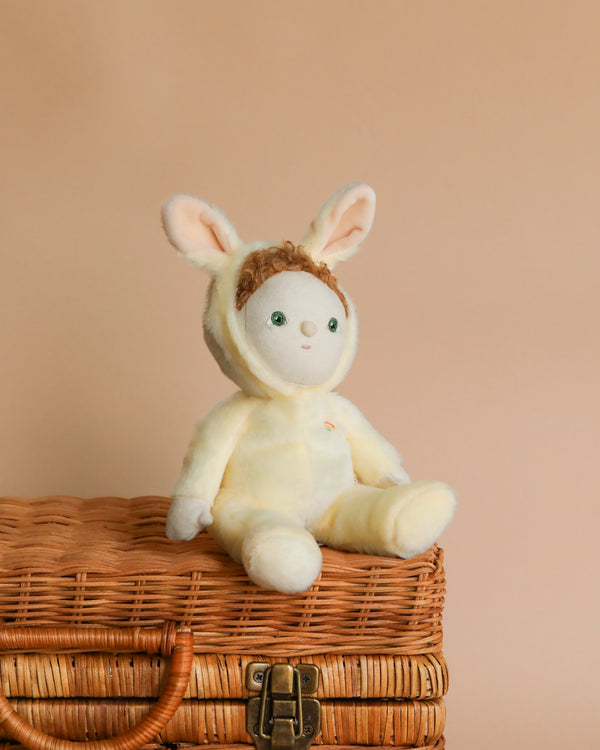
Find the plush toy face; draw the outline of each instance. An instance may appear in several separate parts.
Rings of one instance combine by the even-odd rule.
[[[323,206],[306,233],[294,247],[294,252],[302,251],[310,262],[288,262],[282,257],[277,258],[275,274],[262,272],[274,270],[274,266],[245,264],[255,253],[289,251],[289,242],[279,244],[265,241],[243,242],[231,223],[219,209],[193,197],[177,194],[163,208],[164,227],[171,242],[193,264],[206,270],[212,278],[204,314],[204,332],[206,343],[224,373],[246,394],[258,397],[291,396],[312,387],[331,392],[343,380],[353,362],[357,341],[357,319],[352,301],[338,286],[330,274],[338,263],[352,257],[369,232],[375,211],[375,194],[365,183],[351,183],[333,194]],[[285,318],[271,317],[273,313],[282,313]]]
[[[324,383],[331,377],[339,363],[346,347],[346,313],[343,305],[337,294],[327,285],[311,274],[303,271],[284,271],[269,278],[251,296],[238,314],[243,318],[248,343],[268,367],[277,375],[289,383],[305,386],[317,386]]]

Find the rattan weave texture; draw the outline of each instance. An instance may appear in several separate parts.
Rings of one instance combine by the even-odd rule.
[[[53,737],[90,742],[87,750],[135,750],[147,714],[162,694],[171,659],[164,657],[163,636],[147,634],[147,628],[159,626],[171,637],[175,623],[194,632],[178,636],[195,646],[188,662],[192,674],[182,704],[144,750],[250,750],[245,724],[245,670],[250,661],[312,662],[321,668],[322,731],[315,742],[328,750],[357,750],[361,747],[442,750],[448,672],[441,650],[445,584],[442,551],[437,546],[409,561],[325,550],[323,572],[312,588],[303,595],[289,597],[252,586],[242,569],[204,533],[191,542],[171,542],[164,532],[169,499],[161,497],[79,499],[59,496],[34,500],[0,498],[0,626],[4,652],[0,654],[0,686],[22,722],[46,733],[36,746],[38,750],[76,750],[74,745]],[[107,628],[115,628],[106,647],[91,651],[88,644]],[[9,739],[8,724],[0,728],[0,750],[23,750]],[[146,647],[123,653],[118,643],[131,638]],[[68,647],[56,648],[53,632],[64,632]],[[124,744],[115,735],[132,738]],[[23,741],[25,735],[9,732]]]
[[[193,743],[179,743],[175,746],[171,743],[167,745],[155,743],[151,743],[143,746],[140,750],[174,750],[174,746],[179,750],[249,750],[251,746],[247,744],[236,743],[224,745],[218,745],[204,744],[200,745]],[[404,747],[397,746],[394,750],[445,750],[446,746],[444,737],[443,736],[433,744],[417,747]],[[355,745],[320,745],[321,750],[364,750],[364,747]],[[0,740],[0,750],[28,750],[22,745],[11,743],[5,743]],[[390,746],[372,746],[368,750],[390,750]]]
[[[169,499],[161,497],[79,499],[59,496],[32,500],[10,498],[0,499],[0,623],[7,627],[51,625],[158,626],[171,619],[195,631],[195,651],[204,653],[259,654],[269,657],[316,654],[379,654],[410,655],[440,653],[445,585],[442,550],[436,546],[409,561],[323,549],[323,574],[306,594],[291,596],[260,590],[249,582],[242,567],[233,562],[205,533],[190,542],[171,542],[163,534]]]
[[[0,688],[7,697],[43,699],[54,698],[82,698],[92,696],[99,698],[157,698],[168,671],[168,661],[161,657],[138,654],[86,653],[16,653],[0,654]],[[321,670],[317,699],[425,699],[442,697],[447,691],[449,674],[442,654],[417,656],[339,655],[311,655],[309,661]],[[262,656],[195,654],[189,683],[184,699],[214,700],[223,699],[244,700],[255,695],[246,689],[244,678],[248,664],[253,661],[263,661]],[[285,660],[294,665],[302,660],[298,657],[292,657]],[[270,662],[282,660],[270,658]]]
[[[85,750],[134,750],[158,736],[180,705],[188,683],[193,659],[193,639],[191,631],[179,629],[172,623],[165,623],[162,629],[138,628],[123,629],[87,628],[82,631],[67,627],[43,628],[0,629],[0,648],[9,650],[17,644],[20,648],[37,649],[69,649],[75,642],[78,646],[109,653],[118,648],[134,652],[144,651],[149,654],[161,654],[170,658],[169,676],[161,690],[161,696],[136,722],[125,727],[120,726],[100,743],[94,737],[87,746]],[[33,710],[25,719],[4,695],[0,694],[0,735],[20,742],[33,750],[75,750],[70,738],[74,730],[66,723],[59,732],[48,735],[45,724],[39,726],[35,720],[40,716],[53,726],[56,715],[46,715],[47,708],[51,705],[51,701],[29,701]],[[69,732],[67,738],[60,732]]]
[[[445,719],[445,707],[442,699],[422,701],[325,701],[321,703],[321,733],[315,740],[315,744],[339,744],[410,746],[431,744],[442,736]],[[55,737],[80,741],[103,739],[134,728],[148,714],[151,704],[147,701],[121,700],[89,700],[83,703],[73,699],[40,701],[19,699],[11,701],[11,705],[24,720],[34,726],[43,726],[46,733]],[[229,701],[184,701],[171,719],[156,737],[163,743],[188,742],[203,744],[218,744],[241,743],[248,740],[245,703]],[[0,726],[0,739],[6,738]]]

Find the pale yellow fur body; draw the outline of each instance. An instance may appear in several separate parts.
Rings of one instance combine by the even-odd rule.
[[[216,408],[198,427],[190,446],[186,465],[173,494],[214,498],[218,509],[220,494],[230,496],[238,494],[249,502],[274,511],[310,529],[329,507],[358,481],[375,486],[386,483],[386,475],[403,472],[400,457],[392,446],[382,438],[350,403],[337,394],[306,391],[301,397],[258,398],[239,394]],[[229,437],[225,443],[214,438],[220,435]],[[214,494],[217,487],[221,492]]]

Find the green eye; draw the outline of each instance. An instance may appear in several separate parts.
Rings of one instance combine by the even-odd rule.
[[[336,332],[339,324],[337,318],[333,317],[329,320],[328,327],[331,332]]]
[[[286,325],[287,321],[286,317],[282,311],[276,311],[272,313],[270,320],[273,325],[277,326],[281,326]]]

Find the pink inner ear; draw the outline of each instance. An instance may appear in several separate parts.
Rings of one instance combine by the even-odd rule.
[[[352,243],[348,242],[355,233],[361,230],[357,227],[353,227],[344,234],[338,234],[331,236],[321,252],[326,255],[335,244],[339,246],[332,249],[337,249],[345,247]],[[355,239],[357,243],[359,238]]]
[[[218,224],[213,218],[212,213],[208,207],[204,210],[199,210],[197,206],[185,206],[185,228],[181,233],[185,238],[211,249],[226,253],[228,246],[227,240],[224,236],[220,236]]]
[[[332,231],[321,253],[327,254],[339,249],[343,249],[353,244],[357,244],[368,230],[372,219],[372,212],[368,200],[363,198],[358,200],[345,210],[339,219],[334,215],[329,220],[327,230]]]

